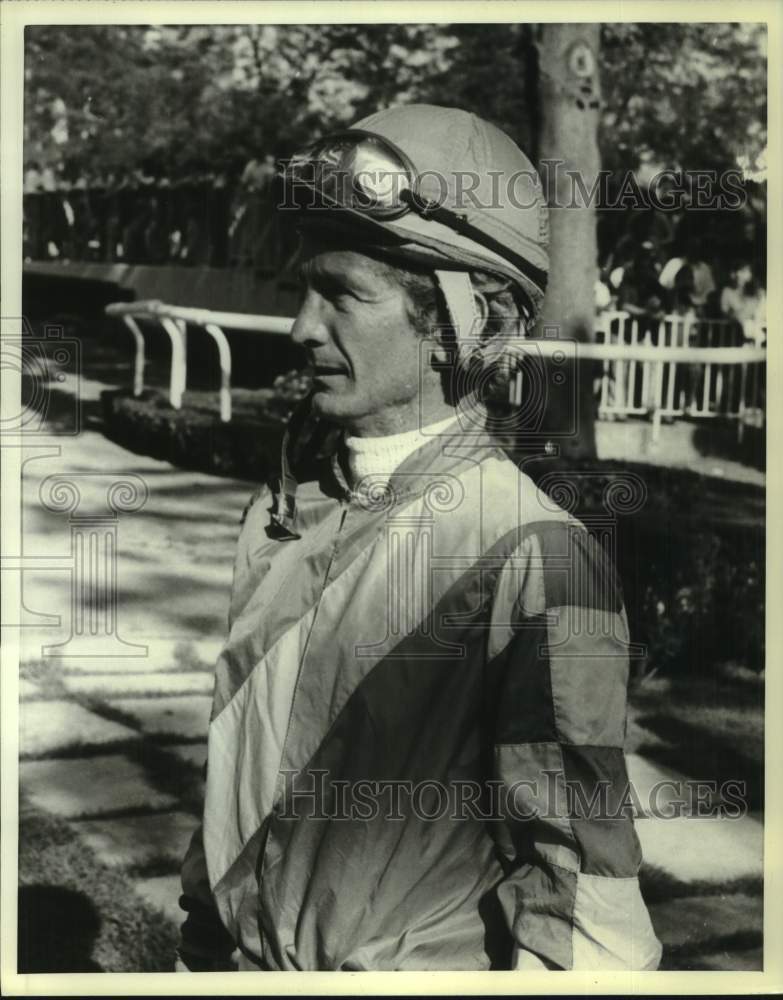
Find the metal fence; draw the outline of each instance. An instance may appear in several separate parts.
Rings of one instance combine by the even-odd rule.
[[[659,319],[651,316],[633,316],[623,311],[606,311],[596,318],[596,344],[606,347],[616,345],[629,349],[613,357],[604,356],[599,399],[599,419],[622,419],[631,415],[649,415],[657,427],[661,419],[686,416],[697,418],[721,418],[736,422],[740,440],[746,424],[761,425],[764,419],[765,399],[766,352],[760,345],[766,342],[766,326],[741,325],[737,321],[708,319],[671,314]]]
[[[653,420],[653,441],[657,440],[662,418],[686,415],[699,418],[722,418],[736,422],[740,440],[746,425],[763,426],[765,407],[766,349],[740,340],[748,332],[727,321],[708,321],[671,315],[658,320],[648,316],[633,317],[624,312],[604,312],[597,319],[597,343],[571,345],[576,359],[600,362],[603,366],[600,384],[599,419],[641,416]],[[225,330],[287,335],[293,326],[293,318],[221,312],[169,305],[158,301],[108,304],[106,314],[121,319],[134,338],[135,348],[133,391],[138,397],[144,389],[145,339],[139,320],[159,323],[172,342],[168,397],[173,408],[180,409],[187,379],[187,325],[201,326],[217,344],[215,358],[220,370],[220,417],[223,422],[231,421],[231,346]],[[538,339],[528,342],[539,358],[565,359],[564,340]],[[520,374],[510,387],[510,403],[521,404],[523,388]],[[760,342],[767,331],[753,331]]]

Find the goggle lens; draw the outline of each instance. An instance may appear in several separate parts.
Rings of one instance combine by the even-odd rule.
[[[289,161],[285,178],[294,186],[301,185],[324,200],[324,207],[335,206],[352,209],[372,216],[389,217],[407,212],[408,207],[401,194],[412,187],[413,177],[411,169],[404,159],[379,138],[354,134],[332,137],[328,143],[318,145]]]
[[[410,188],[410,179],[404,166],[389,152],[366,140],[356,146],[345,159],[345,166],[352,177],[355,190],[365,199],[369,198],[373,205],[387,209],[401,208],[400,191]]]

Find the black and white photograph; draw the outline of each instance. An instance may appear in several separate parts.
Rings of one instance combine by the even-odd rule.
[[[3,993],[104,995],[107,973],[155,973],[156,992],[187,995],[197,973],[217,973],[215,994],[309,991],[296,976],[264,979],[241,973],[453,973],[451,980],[400,980],[399,992],[553,992],[611,982],[622,992],[702,992],[705,972],[715,993],[783,989],[772,921],[779,918],[778,681],[765,670],[776,626],[779,395],[768,391],[768,329],[780,306],[780,10],[775,4],[451,4],[259,4],[4,3],[2,186]],[[372,991],[372,979],[344,975],[329,991]]]

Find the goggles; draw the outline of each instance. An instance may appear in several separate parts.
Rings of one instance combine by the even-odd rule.
[[[546,273],[471,222],[466,213],[450,209],[438,201],[423,196],[421,192],[421,175],[409,157],[392,142],[371,132],[359,129],[350,129],[329,135],[289,160],[283,175],[285,207],[301,210],[342,210],[379,223],[392,222],[412,211],[422,218],[435,220],[505,259],[543,291],[548,283]]]

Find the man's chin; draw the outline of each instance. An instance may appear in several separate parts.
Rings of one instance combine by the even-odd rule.
[[[327,388],[325,389],[317,389],[312,396],[311,407],[314,414],[319,417],[330,420],[335,423],[347,423],[356,417],[356,408],[347,394],[338,393]]]

